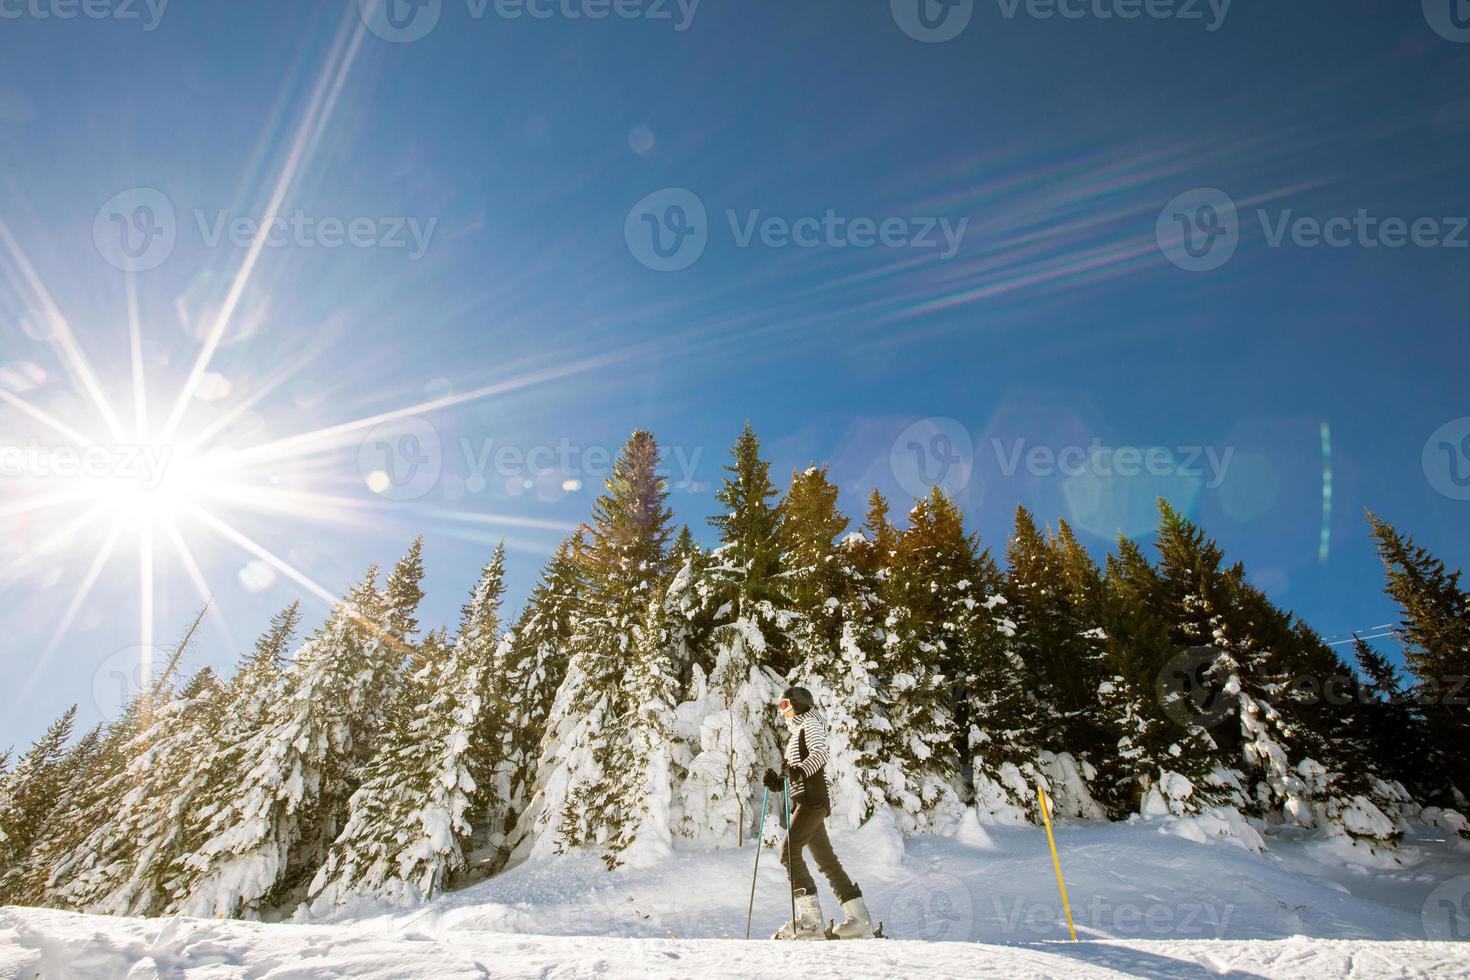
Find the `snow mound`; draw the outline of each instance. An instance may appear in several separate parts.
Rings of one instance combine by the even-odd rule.
[[[1228,943],[1192,940],[1145,940],[1003,945],[915,941],[828,943],[794,943],[494,935],[487,933],[441,937],[415,932],[380,934],[360,929],[274,925],[253,922],[188,919],[159,920],[98,917],[47,910],[0,909],[0,977],[130,978],[198,976],[219,980],[253,977],[353,977],[362,980],[401,980],[412,977],[465,980],[592,976],[634,980],[799,976],[813,980],[863,980],[894,977],[1041,978],[1065,976],[1072,980],[1114,980],[1119,977],[1240,977],[1313,978],[1350,974],[1362,980],[1406,976],[1466,976],[1464,946],[1458,943],[1346,941],[1299,938]]]
[[[981,824],[975,809],[972,807],[967,809],[958,826],[954,836],[956,841],[982,851],[996,851],[997,847],[994,841]]]
[[[492,878],[409,910],[364,902],[312,921],[275,924],[230,920],[109,918],[33,909],[0,909],[0,980],[178,977],[394,977],[702,977],[801,976],[818,980],[855,977],[1323,977],[1470,976],[1470,945],[1443,941],[1443,910],[1470,892],[1470,848],[1433,830],[1408,835],[1390,861],[1344,836],[1324,838],[1304,828],[1270,828],[1268,852],[1252,853],[1232,811],[1185,819],[1169,817],[1126,824],[1068,821],[1053,828],[1080,943],[1070,944],[1043,828],[981,824],[974,810],[965,814],[955,835],[899,838],[891,814],[882,811],[856,830],[832,832],[832,844],[892,942],[821,944],[743,942],[757,845],[671,853],[655,865],[608,870],[595,850],[526,862]],[[751,936],[766,937],[789,915],[790,895],[775,848],[760,850]],[[818,875],[823,912],[837,915],[835,900]]]

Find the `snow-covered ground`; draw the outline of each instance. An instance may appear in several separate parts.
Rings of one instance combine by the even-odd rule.
[[[15,908],[0,910],[0,977],[372,977],[715,977],[1118,976],[1179,977],[1470,976],[1470,944],[1432,940],[1470,937],[1470,845],[1421,835],[1404,843],[1396,857],[1376,857],[1340,844],[1272,837],[1265,857],[1223,841],[1198,842],[1152,825],[1071,824],[1057,828],[1080,944],[1069,943],[1043,830],[971,826],[957,838],[899,838],[889,827],[871,824],[834,842],[893,941],[793,944],[763,941],[788,914],[789,898],[773,851],[762,856],[752,943],[738,941],[744,934],[753,849],[678,854],[652,867],[607,873],[594,855],[530,864],[423,906],[405,910],[359,907],[308,923],[269,924],[188,919],[119,919]],[[836,913],[831,896],[824,894],[824,911]]]

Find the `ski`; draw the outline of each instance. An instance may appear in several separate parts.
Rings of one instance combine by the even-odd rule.
[[[871,935],[864,937],[853,937],[857,939],[886,939],[891,938],[884,934],[884,923],[880,920]],[[844,941],[843,938],[835,933],[835,919],[830,919],[825,931],[826,939],[833,941]]]

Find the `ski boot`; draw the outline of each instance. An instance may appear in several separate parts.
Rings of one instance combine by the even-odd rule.
[[[797,890],[795,898],[796,918],[785,923],[772,938],[779,940],[821,940],[826,938],[818,896],[805,894],[803,890]]]
[[[870,938],[874,935],[872,922],[862,897],[858,896],[842,904],[841,908],[845,915],[844,921],[834,927],[829,924],[827,932],[828,938],[838,940]]]

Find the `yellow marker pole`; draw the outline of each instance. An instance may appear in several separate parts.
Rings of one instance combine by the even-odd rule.
[[[1049,817],[1049,801],[1043,789],[1038,783],[1037,788],[1051,852],[1067,923],[1072,941],[1077,942],[1077,937],[1070,910],[1067,894]]]

